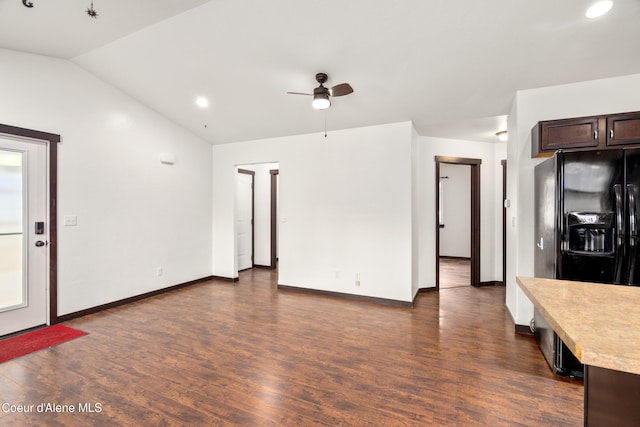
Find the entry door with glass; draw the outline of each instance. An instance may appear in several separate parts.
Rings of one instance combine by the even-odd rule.
[[[49,252],[48,241],[47,165],[47,145],[36,141],[0,136],[0,336],[12,333],[47,323],[48,256]]]

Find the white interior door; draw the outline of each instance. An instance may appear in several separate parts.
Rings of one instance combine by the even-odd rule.
[[[251,268],[253,267],[253,229],[252,225],[253,217],[253,175],[242,173],[238,173],[237,186],[236,226],[236,231],[237,263],[239,271]]]
[[[47,144],[8,137],[0,137],[0,336],[45,324],[48,317],[48,304],[47,297],[49,248],[48,243],[47,148]],[[42,226],[38,231],[36,226],[37,222]]]

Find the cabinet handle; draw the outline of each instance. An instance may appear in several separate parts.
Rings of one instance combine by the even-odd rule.
[[[610,131],[610,139],[613,139],[614,137],[614,131],[612,128]]]
[[[598,138],[598,131],[594,131],[594,140],[597,140]]]

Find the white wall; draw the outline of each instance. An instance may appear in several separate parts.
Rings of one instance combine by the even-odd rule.
[[[0,121],[5,124],[60,134],[58,176],[58,277],[59,315],[66,314],[211,275],[211,148],[208,144],[68,61],[0,49]],[[158,160],[161,152],[172,152],[177,159],[174,165],[164,165]],[[78,226],[63,227],[63,217],[69,214],[77,215]],[[156,277],[156,267],[163,267],[163,276]]]
[[[327,139],[321,133],[213,146],[213,275],[236,278],[233,213],[234,199],[234,169],[236,165],[278,161],[280,168],[280,234],[279,284],[411,302],[412,297],[412,197],[411,156],[413,127],[410,122],[329,132]],[[355,287],[356,275],[360,274],[361,286]]]
[[[444,227],[440,229],[440,256],[469,258],[471,254],[471,187],[470,183],[471,177],[471,166],[455,164],[441,164],[440,171],[442,182],[442,210]]]
[[[491,143],[428,137],[420,137],[419,143],[420,193],[419,201],[420,221],[420,240],[419,273],[420,287],[427,288],[435,286],[435,226],[436,222],[435,201],[435,156],[449,156],[481,159],[481,256],[481,282],[500,280],[502,275],[501,266],[501,259],[496,262],[496,248],[502,246],[501,228],[496,228],[496,215],[501,215],[496,202],[502,195],[496,196],[495,191],[497,187],[496,181],[502,182],[502,171],[499,166],[503,150],[506,143]]]
[[[508,226],[508,253],[515,255],[508,258],[507,285],[507,305],[516,323],[527,326],[533,314],[533,306],[515,283],[515,275],[534,276],[534,167],[543,160],[531,158],[531,129],[538,121],[634,111],[640,111],[640,74],[523,91],[517,93],[508,122],[508,128],[510,139],[508,150],[508,197],[512,203],[508,213],[509,220],[516,224]]]
[[[271,262],[271,176],[270,171],[280,168],[278,163],[265,163],[261,164],[243,165],[238,166],[243,169],[255,171],[254,183],[254,264],[260,266],[270,266]]]

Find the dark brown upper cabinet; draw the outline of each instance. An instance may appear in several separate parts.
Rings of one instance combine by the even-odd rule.
[[[542,157],[551,156],[557,149],[576,150],[604,149],[611,147],[625,145],[640,145],[640,112],[618,114],[545,121],[539,122],[532,130],[532,157]]]
[[[635,144],[640,144],[640,112],[638,113],[630,113],[607,116],[606,120],[607,132],[607,146],[613,146]]]

